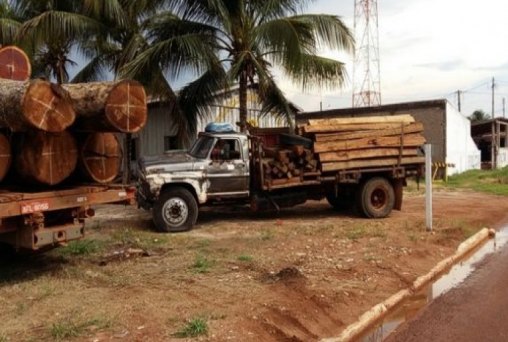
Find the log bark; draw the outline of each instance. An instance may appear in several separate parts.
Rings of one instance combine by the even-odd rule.
[[[84,131],[92,131],[115,132],[134,133],[139,131],[145,125],[147,118],[147,103],[145,90],[141,84],[135,81],[129,80],[114,82],[97,82],[63,85],[70,95],[75,110],[78,116],[78,128]]]
[[[49,132],[62,132],[74,122],[75,117],[75,113],[66,92],[58,85],[42,80],[35,80],[26,82],[2,79],[0,79],[0,126],[8,128],[15,132],[21,132],[34,128]]]
[[[80,148],[79,164],[81,171],[85,176],[89,180],[100,183],[108,183],[114,180],[118,175],[120,171],[122,159],[122,153],[121,146],[115,134],[113,133],[93,133],[86,136]]]
[[[0,78],[21,81],[25,81],[29,79],[31,74],[31,65],[28,57],[25,52],[17,47],[13,46],[7,46],[0,48]]]
[[[74,137],[68,131],[52,134],[39,131],[25,133],[20,143],[16,161],[16,172],[24,179],[31,182],[46,185],[55,185],[60,183],[68,177],[75,170],[78,158],[77,147]]]
[[[12,158],[10,141],[7,138],[4,134],[0,134],[0,181],[3,180],[9,170],[11,163]]]

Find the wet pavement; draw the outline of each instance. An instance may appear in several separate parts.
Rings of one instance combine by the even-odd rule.
[[[508,341],[508,244],[508,229],[503,229],[490,241],[463,262],[453,267],[448,274],[442,277],[423,292],[418,294],[404,304],[361,340],[372,342],[385,340],[390,342],[407,341]]]

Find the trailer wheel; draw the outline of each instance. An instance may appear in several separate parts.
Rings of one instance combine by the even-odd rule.
[[[394,207],[395,199],[394,190],[392,185],[387,179],[380,177],[375,177],[368,180],[359,187],[358,196],[358,208],[361,214],[369,218],[383,218],[388,216]]]
[[[173,187],[162,192],[154,206],[153,211],[153,220],[158,231],[165,232],[177,232],[186,231],[192,229],[197,220],[198,212],[198,206],[196,200],[190,191],[182,187]]]

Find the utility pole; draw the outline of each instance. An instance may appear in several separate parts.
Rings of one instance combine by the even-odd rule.
[[[505,98],[504,96],[502,99],[502,105],[503,109],[502,107],[503,113],[503,118],[507,117],[505,115],[505,101],[506,103]]]
[[[494,110],[494,108],[495,102],[494,104],[495,88],[495,80],[493,76],[492,81],[492,87],[491,85],[492,91],[492,109],[491,114],[493,120],[495,116]]]
[[[461,90],[457,90],[458,106],[458,111],[461,112],[461,92],[462,94]]]

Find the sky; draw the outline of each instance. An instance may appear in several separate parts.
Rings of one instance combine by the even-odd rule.
[[[446,98],[457,107],[457,91],[461,90],[462,113],[468,117],[476,109],[484,110],[489,115],[492,111],[492,78],[495,78],[494,97],[494,112],[496,117],[503,115],[503,98],[508,99],[508,0],[378,0],[378,12],[381,90],[382,104]],[[335,90],[314,90],[304,93],[299,86],[292,83],[281,75],[277,76],[280,86],[291,100],[306,111],[320,110],[320,102],[323,109],[342,108],[351,107],[352,99],[353,56],[334,51],[322,51],[323,56],[340,60],[346,64],[349,80],[343,89]],[[354,0],[318,0],[309,5],[307,12],[339,15],[352,31],[354,23]]]

